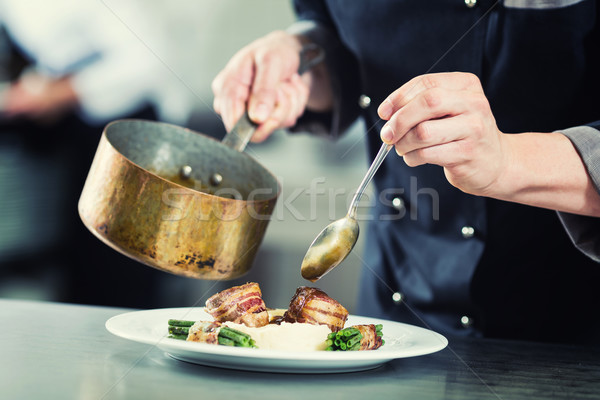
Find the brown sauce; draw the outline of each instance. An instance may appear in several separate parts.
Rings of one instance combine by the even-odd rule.
[[[154,171],[149,171],[171,182],[185,187],[191,189],[204,193],[224,198],[231,199],[237,199],[234,195],[225,191],[218,193],[216,192],[221,188],[204,183],[199,180],[192,177],[184,177],[179,174],[173,174],[175,175],[161,173]]]

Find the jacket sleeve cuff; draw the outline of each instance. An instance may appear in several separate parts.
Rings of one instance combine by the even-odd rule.
[[[600,218],[589,217],[580,215],[558,212],[558,216],[568,235],[575,246],[587,256],[595,261],[600,262]]]
[[[305,131],[334,138],[339,137],[356,119],[358,115],[358,95],[352,93],[354,86],[344,84],[350,76],[355,76],[355,63],[348,52],[344,50],[336,35],[324,25],[312,20],[300,20],[293,24],[287,29],[287,33],[306,37],[312,42],[322,47],[325,53],[325,62],[329,73],[334,102],[332,112],[319,113],[308,110],[300,117],[295,127],[291,128],[291,132],[301,132]]]

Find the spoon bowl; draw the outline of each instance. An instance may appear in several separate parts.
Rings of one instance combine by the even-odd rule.
[[[341,263],[352,250],[359,236],[359,225],[357,221],[348,215],[345,217],[334,222],[325,227],[315,239],[309,248],[303,260],[301,267],[301,273],[303,278],[308,280],[314,282]]]
[[[377,155],[368,170],[350,204],[349,210],[346,216],[330,224],[320,232],[309,248],[305,256],[301,265],[301,271],[302,277],[312,282],[316,281],[341,263],[353,249],[359,234],[359,225],[356,219],[356,210],[360,199],[364,191],[372,179],[375,173],[393,146],[389,144],[383,143]]]

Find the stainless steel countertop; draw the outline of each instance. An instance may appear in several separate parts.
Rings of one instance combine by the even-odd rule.
[[[340,374],[306,375],[248,372],[200,366],[174,360],[156,347],[132,342],[112,335],[104,327],[106,319],[130,310],[113,308],[0,299],[0,357],[0,398],[9,400],[32,399],[203,399],[207,398],[274,399],[459,399],[545,399],[549,398],[580,399],[600,399],[600,348],[505,341],[450,338],[449,347],[437,353],[419,357],[396,360],[370,371]]]

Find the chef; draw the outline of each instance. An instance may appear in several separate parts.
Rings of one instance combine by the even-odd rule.
[[[422,325],[446,334],[545,341],[584,343],[598,337],[600,321],[592,317],[600,304],[600,238],[600,104],[596,94],[600,92],[600,4],[593,0],[504,0],[439,0],[434,2],[374,1],[294,1],[298,21],[285,32],[274,32],[241,49],[214,80],[215,110],[222,115],[226,127],[230,129],[248,103],[250,117],[260,126],[253,140],[262,141],[276,128],[290,128],[338,136],[359,116],[365,120],[368,151],[372,159],[383,141],[395,145],[373,181],[379,196],[367,234],[358,313]],[[296,72],[301,46],[313,42],[326,50],[326,62],[300,78]]]

